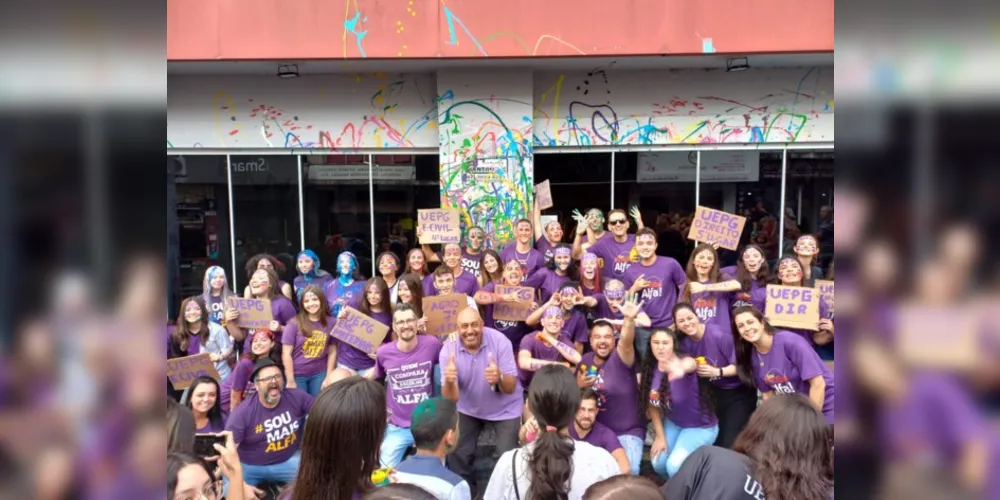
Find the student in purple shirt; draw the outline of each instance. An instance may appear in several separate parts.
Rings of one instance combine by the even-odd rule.
[[[530,327],[541,325],[541,319],[547,308],[552,307],[560,309],[563,315],[564,324],[563,330],[572,341],[577,352],[583,353],[589,341],[586,321],[585,308],[597,306],[597,301],[596,297],[585,297],[580,290],[578,281],[566,281],[561,286],[560,290],[551,296],[548,302],[531,313],[524,322]]]
[[[518,430],[522,414],[523,390],[518,380],[517,369],[509,340],[498,331],[485,327],[476,308],[467,308],[460,312],[457,319],[458,332],[457,339],[448,341],[441,350],[439,362],[444,368],[442,372],[442,395],[458,403],[460,436],[458,446],[448,457],[448,468],[463,477],[473,488],[473,498],[476,493],[473,461],[480,434],[485,426],[493,425],[496,432],[495,452],[501,454],[516,447]]]
[[[495,283],[502,280],[503,272],[503,262],[498,252],[491,249],[487,249],[482,252],[480,263],[480,267],[481,271],[478,278],[477,282],[480,289],[491,283]]]
[[[599,409],[597,420],[615,433],[626,452],[632,475],[638,475],[646,433],[646,418],[639,414],[636,360],[633,338],[635,331],[635,318],[641,306],[636,297],[632,296],[623,302],[622,309],[624,317],[620,341],[616,341],[613,326],[602,320],[597,320],[591,329],[590,344],[593,351],[583,355],[577,373],[577,383],[582,388],[593,388],[597,395]]]
[[[817,409],[821,410],[829,423],[833,425],[834,411],[834,380],[832,374],[806,340],[795,333],[774,329],[764,318],[760,311],[751,307],[742,307],[733,311],[733,330],[739,337],[735,344],[739,377],[747,384],[754,383],[763,394],[764,401],[776,394],[806,394]]]
[[[703,243],[696,246],[690,257],[686,270],[687,283],[679,300],[693,305],[698,317],[707,324],[729,327],[730,322],[730,311],[731,293],[740,289],[740,282],[720,272],[716,248],[710,244]]]
[[[269,254],[261,253],[254,256],[247,260],[245,267],[247,278],[250,279],[255,271],[259,269],[273,269],[279,277],[285,274],[286,270],[284,264],[277,258]],[[286,282],[279,279],[277,289],[281,294],[293,302],[296,300],[292,286]],[[243,296],[250,299],[252,295],[249,285],[244,290]]]
[[[543,263],[547,265],[553,258],[553,254],[552,250],[561,243],[564,234],[562,226],[557,220],[553,220],[543,226],[541,220],[541,211],[538,205],[538,200],[536,197],[533,213],[533,217],[535,232],[535,247],[543,256],[544,261]]]
[[[731,296],[730,310],[743,306],[753,306],[761,310],[765,310],[766,285],[770,280],[770,270],[762,249],[757,244],[748,244],[741,251],[737,260],[737,265],[719,269],[722,274],[733,276],[740,282],[740,289],[733,292]]]
[[[167,340],[167,359],[182,357],[207,352],[221,378],[229,375],[230,369],[227,361],[233,351],[233,346],[228,334],[222,327],[210,321],[207,309],[200,297],[190,297],[182,301],[178,321],[172,328],[168,329],[169,334]]]
[[[225,420],[220,402],[218,397],[221,391],[219,383],[210,376],[198,376],[185,391],[181,403],[192,411],[197,434],[222,432],[225,427]]]
[[[602,291],[605,284],[606,279],[602,278],[599,267],[599,257],[593,253],[585,252],[580,257],[580,272],[579,272],[582,291],[585,296],[592,296]]]
[[[438,270],[443,268],[450,271],[454,278],[454,291],[472,297],[478,288],[478,283],[476,275],[463,269],[461,265],[462,257],[462,251],[460,245],[453,243],[445,244],[443,259],[443,264],[436,269],[435,273],[431,274],[424,278],[423,283],[424,297],[440,295],[440,291],[435,282],[435,276]]]
[[[686,283],[686,275],[679,263],[672,258],[656,255],[657,243],[657,235],[652,229],[642,228],[636,234],[636,243],[635,247],[640,260],[626,270],[623,282],[629,289],[629,293],[639,293],[651,322],[652,328],[669,328],[672,324],[671,311],[677,301],[678,293]],[[636,333],[636,351],[642,360],[648,357],[647,347],[650,330],[640,328]]]
[[[236,409],[243,400],[252,398],[255,394],[256,388],[252,382],[251,375],[257,362],[266,356],[276,362],[281,359],[281,347],[275,340],[274,334],[268,330],[258,329],[251,339],[251,349],[243,354],[230,375],[222,381],[220,401],[222,405],[224,414],[228,415]]]
[[[785,327],[785,329],[802,337],[815,347],[825,345],[833,342],[834,334],[834,323],[826,303],[820,299],[819,306],[820,319],[816,330]],[[775,284],[787,286],[806,286],[803,277],[803,267],[796,257],[784,257],[778,261],[775,277]],[[815,290],[817,296],[820,290]]]
[[[296,314],[295,308],[291,301],[277,292],[278,277],[274,269],[260,269],[255,271],[251,279],[250,286],[252,298],[270,300],[273,319],[267,329],[276,334],[280,334],[285,326]],[[249,352],[251,340],[257,329],[242,329],[235,323],[240,314],[234,309],[227,309],[225,314],[226,328],[235,341],[243,343],[243,352]],[[280,343],[280,336],[277,340]]]
[[[389,332],[383,340],[383,345],[393,341],[395,336],[392,327],[392,309],[390,299],[390,292],[385,281],[381,277],[376,277],[368,280],[365,284],[364,298],[358,308],[359,312],[376,320],[390,328]]]
[[[578,272],[571,257],[572,251],[568,245],[560,244],[554,248],[553,258],[546,266],[541,268],[527,279],[523,281],[523,285],[537,290],[539,295],[537,299],[540,303],[546,302],[561,286],[565,281],[576,280]]]
[[[440,251],[434,252],[428,244],[422,244],[421,249],[427,263],[439,263],[444,262],[449,245],[454,245],[457,249],[458,263],[456,267],[449,264],[449,268],[459,267],[477,279],[481,274],[481,258],[484,247],[486,234],[484,230],[476,225],[468,229],[466,240],[466,244],[464,248],[457,243],[446,244]],[[418,239],[422,236],[422,230],[418,225],[416,234]]]
[[[505,263],[511,260],[516,260],[521,264],[523,271],[522,281],[533,274],[544,265],[544,258],[543,254],[531,246],[531,242],[533,235],[532,223],[526,219],[519,219],[515,226],[515,235],[516,239],[514,243],[508,245],[502,250],[500,255]]]
[[[741,383],[737,375],[735,351],[730,327],[705,324],[698,316],[691,304],[680,302],[673,309],[674,323],[676,330],[682,334],[681,350],[696,359],[698,364],[697,375],[711,383],[711,392],[714,409],[719,421],[719,435],[715,444],[729,449],[757,407],[757,393],[753,387]]]
[[[573,346],[573,340],[563,331],[564,321],[561,308],[557,306],[549,306],[544,309],[541,321],[543,329],[535,334],[525,336],[521,341],[518,356],[519,375],[522,386],[529,386],[534,373],[544,366],[551,364],[562,364],[572,369],[580,360],[580,355]]]
[[[631,467],[624,448],[613,431],[609,428],[597,421],[598,409],[598,395],[592,388],[582,389],[580,405],[575,417],[574,423],[569,429],[571,438],[584,441],[604,449],[609,452],[618,464],[622,474],[629,474]]]
[[[650,450],[651,463],[655,472],[666,479],[674,476],[688,456],[700,447],[713,445],[719,433],[718,420],[713,412],[709,381],[695,375],[698,363],[680,350],[680,334],[671,329],[655,329],[649,339],[651,356],[642,362],[639,396],[642,411],[652,422],[656,436]]]
[[[624,318],[620,308],[626,296],[626,290],[624,285],[620,280],[612,279],[607,282],[603,292],[593,296],[598,302],[597,306],[593,308],[595,320],[602,319],[614,325],[616,337],[620,334],[620,331]],[[635,319],[636,326],[640,328],[649,328],[652,324],[646,312],[640,311]]]
[[[288,387],[302,389],[314,397],[318,396],[322,384],[328,373],[335,368],[337,353],[336,341],[330,335],[334,322],[333,318],[326,314],[328,307],[325,296],[317,285],[309,285],[302,290],[299,301],[299,311],[296,317],[286,325],[282,337],[282,360]]]
[[[359,271],[357,258],[353,253],[346,251],[339,254],[337,260],[337,266],[338,276],[325,284],[324,290],[330,309],[330,314],[336,318],[339,314],[341,309],[345,304],[357,309],[364,298],[364,283]]]
[[[501,302],[519,302],[523,299],[516,294],[499,295],[494,292],[498,283],[489,283],[477,292],[474,298],[475,302],[484,309],[485,326],[499,331],[508,339],[515,350],[513,354],[515,359],[522,339],[531,329],[524,321],[500,320],[494,318],[494,305]],[[522,271],[521,264],[513,260],[505,263],[502,285],[515,286],[520,286]]]
[[[577,237],[574,241],[574,255],[579,257],[583,252],[593,253],[599,257],[601,266],[601,273],[604,277],[622,279],[630,266],[638,260],[634,249],[635,245],[635,236],[628,233],[630,224],[624,210],[616,209],[609,212],[609,221],[610,237],[599,238],[596,243],[585,244],[578,227]]]
[[[305,287],[309,285],[316,285],[325,290],[326,284],[333,279],[333,276],[321,268],[321,262],[317,255],[311,250],[305,249],[296,256],[296,268],[298,275],[293,281],[295,295],[300,294]]]

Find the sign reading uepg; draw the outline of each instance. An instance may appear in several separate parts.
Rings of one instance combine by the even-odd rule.
[[[717,243],[720,247],[732,250],[737,250],[739,245],[741,235],[747,218],[702,206],[698,206],[688,235],[689,239],[703,243]]]

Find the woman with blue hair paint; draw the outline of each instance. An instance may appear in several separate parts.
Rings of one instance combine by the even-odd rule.
[[[360,303],[364,298],[364,281],[358,270],[358,259],[352,252],[346,251],[339,254],[337,260],[337,278],[328,281],[323,290],[328,302],[332,316],[337,317],[344,305],[348,305],[356,309],[360,307]]]
[[[209,319],[211,322],[221,326],[223,323],[225,305],[229,296],[234,295],[229,288],[227,277],[224,269],[219,266],[212,266],[207,269],[204,276],[202,298],[208,312]]]
[[[334,277],[319,267],[321,263],[319,258],[316,253],[309,249],[305,249],[298,254],[296,258],[296,267],[298,275],[293,282],[294,289],[297,299],[301,299],[301,294],[305,287],[309,285],[316,285],[323,289]]]

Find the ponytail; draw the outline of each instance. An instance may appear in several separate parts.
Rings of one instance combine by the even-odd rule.
[[[573,465],[572,461],[575,448],[573,441],[560,434],[559,430],[572,425],[581,397],[574,373],[564,365],[545,365],[534,376],[529,388],[528,405],[538,424],[541,434],[536,438],[529,459],[529,468],[531,483],[526,498],[541,500],[568,500],[571,479],[573,475]]]
[[[538,499],[549,499],[568,500],[570,481],[573,473],[572,458],[575,448],[573,442],[560,435],[557,430],[547,430],[540,433],[538,437],[534,442],[534,447],[530,457],[529,465],[531,484],[527,498]],[[544,422],[539,421],[540,428]]]

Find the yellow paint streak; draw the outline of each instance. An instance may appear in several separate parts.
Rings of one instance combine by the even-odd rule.
[[[225,138],[228,134],[222,129],[219,117],[220,100],[225,99],[226,104],[231,118],[236,118],[236,110],[234,102],[231,97],[227,92],[221,90],[216,93],[213,99],[212,106],[213,121],[217,135],[220,141],[220,146],[225,147]],[[235,129],[242,131],[240,121],[235,121]]]
[[[586,55],[586,53],[574,45],[570,43],[565,41],[558,37],[550,35],[541,35],[537,41],[534,49],[530,55],[536,55],[542,41],[546,39],[551,39],[561,43],[566,46],[576,51],[582,55]]]

